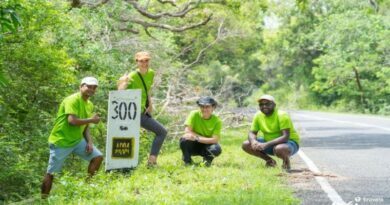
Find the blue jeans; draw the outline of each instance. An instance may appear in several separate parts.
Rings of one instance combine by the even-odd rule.
[[[299,149],[299,147],[297,143],[291,140],[287,140],[289,141],[286,143],[282,143],[287,145],[290,151],[290,156],[291,156],[297,153]],[[272,146],[271,146],[264,150],[265,153],[270,155],[274,155],[274,151],[273,153],[274,148],[276,145]],[[266,142],[263,137],[262,139],[261,137],[256,139],[258,140],[257,141],[262,143]]]
[[[51,174],[56,172],[60,172],[66,158],[72,153],[76,154],[77,155],[83,159],[87,161],[89,161],[98,156],[102,156],[102,153],[94,146],[93,145],[93,150],[91,153],[87,153],[86,150],[87,143],[84,138],[79,142],[79,143],[72,147],[58,147],[53,144],[49,144],[50,151],[49,164],[47,169],[47,173]]]

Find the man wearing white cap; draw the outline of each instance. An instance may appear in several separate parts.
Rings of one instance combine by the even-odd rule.
[[[248,139],[241,145],[244,151],[250,154],[258,157],[266,161],[266,167],[272,167],[276,166],[276,161],[272,159],[269,155],[275,155],[283,160],[282,168],[288,171],[290,170],[290,162],[289,158],[299,150],[299,141],[300,139],[298,134],[295,130],[289,115],[285,112],[277,109],[274,97],[267,95],[263,95],[258,100],[260,110],[254,117],[252,123],[251,130],[248,135]],[[256,138],[259,131],[261,131],[263,137]]]
[[[90,162],[88,169],[89,176],[92,176],[99,168],[103,159],[102,154],[93,144],[89,131],[88,124],[91,123],[97,124],[100,120],[100,118],[97,114],[93,114],[93,105],[89,98],[94,95],[98,85],[97,79],[93,77],[86,77],[81,80],[79,91],[65,98],[60,105],[57,115],[54,126],[49,137],[49,144],[50,152],[49,163],[41,188],[41,194],[42,198],[47,198],[51,189],[54,177],[54,173],[59,173],[66,158],[73,153]]]

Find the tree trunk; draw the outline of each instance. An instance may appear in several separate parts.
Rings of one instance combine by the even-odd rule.
[[[361,94],[360,96],[360,100],[362,104],[365,104],[364,99],[364,93],[363,88],[360,81],[360,76],[358,71],[356,67],[354,67],[353,70],[355,74],[355,77],[358,89]]]

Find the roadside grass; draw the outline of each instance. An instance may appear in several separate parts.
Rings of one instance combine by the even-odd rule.
[[[185,167],[181,161],[181,152],[176,141],[167,141],[163,146],[168,146],[159,157],[159,166],[151,168],[147,168],[144,161],[135,169],[126,174],[115,172],[108,173],[100,172],[90,181],[86,182],[84,173],[76,174],[65,173],[55,181],[51,195],[48,200],[35,200],[33,204],[143,204],[241,204],[265,204],[269,205],[292,204],[299,204],[299,200],[294,197],[291,189],[287,185],[285,176],[281,174],[280,165],[276,168],[265,168],[265,163],[261,160],[245,153],[241,149],[241,143],[246,137],[246,129],[230,130],[225,131],[221,144],[223,150],[221,155],[215,159],[211,167],[203,166],[201,157],[194,157],[195,165]]]

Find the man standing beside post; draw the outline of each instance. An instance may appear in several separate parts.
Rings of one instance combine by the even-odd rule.
[[[300,139],[298,134],[295,130],[289,115],[285,112],[277,109],[274,97],[267,95],[263,95],[258,100],[260,112],[257,112],[253,119],[251,129],[248,135],[248,140],[243,143],[242,147],[245,152],[258,157],[266,161],[266,167],[272,167],[276,166],[276,162],[268,155],[274,155],[283,160],[282,168],[289,171],[291,166],[289,158],[297,152],[299,148],[299,141]],[[263,137],[256,138],[259,131],[263,134]]]
[[[137,64],[138,69],[130,73],[125,73],[118,81],[118,90],[135,89],[142,89],[141,104],[142,108],[141,119],[141,127],[149,131],[152,131],[155,135],[150,152],[147,164],[149,166],[153,166],[157,165],[157,158],[163,143],[167,135],[167,131],[162,124],[152,117],[152,112],[153,110],[151,89],[154,81],[155,71],[149,68],[150,59],[151,59],[150,53],[145,51],[135,53],[135,60]]]
[[[88,173],[91,177],[99,168],[103,159],[102,154],[93,144],[91,136],[90,136],[88,124],[93,123],[97,124],[100,120],[100,118],[97,114],[93,115],[93,104],[89,100],[90,97],[94,95],[98,85],[97,79],[93,77],[86,77],[82,79],[80,86],[79,92],[72,94],[64,99],[61,104],[58,111],[54,126],[49,137],[49,145],[50,151],[49,164],[41,188],[41,198],[47,198],[50,192],[54,178],[53,174],[60,171],[65,160],[69,155],[73,153],[90,162],[88,168]]]

